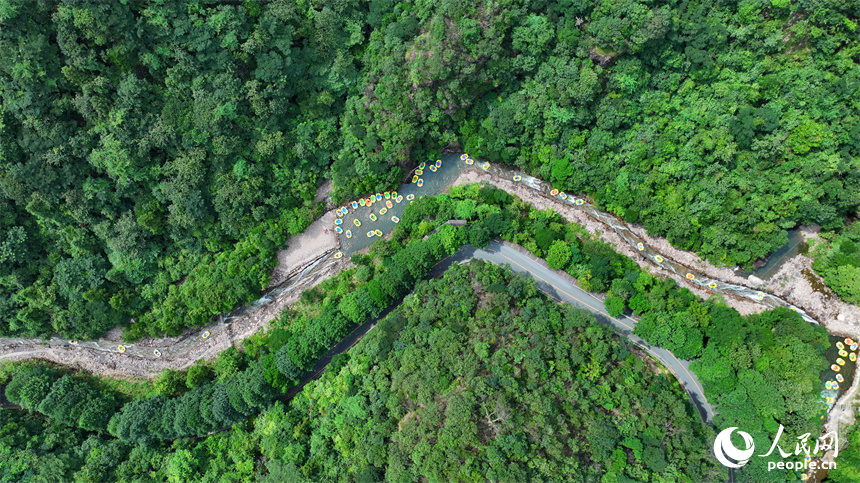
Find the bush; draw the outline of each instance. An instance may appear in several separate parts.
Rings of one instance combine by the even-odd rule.
[[[201,361],[199,361],[187,369],[185,384],[189,388],[193,388],[212,379],[213,373],[211,367]]]
[[[154,388],[157,394],[172,396],[176,395],[187,387],[186,384],[186,375],[181,371],[170,369],[165,369],[154,383]]]

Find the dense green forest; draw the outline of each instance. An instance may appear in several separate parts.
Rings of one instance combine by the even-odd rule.
[[[420,475],[432,481],[637,481],[723,481],[727,474],[707,453],[714,432],[702,423],[672,375],[660,369],[651,358],[599,324],[589,312],[548,302],[530,278],[481,262],[449,268],[442,279],[425,282],[346,355],[333,361],[322,380],[312,383],[287,406],[278,401],[250,424],[239,424],[231,431],[195,441],[181,441],[169,447],[109,439],[75,429],[57,437],[57,424],[15,411],[0,411],[0,473],[26,481],[52,477],[80,481],[251,481],[256,474],[266,474],[266,481],[416,481]],[[55,446],[58,451],[43,461],[38,459]]]
[[[703,424],[670,373],[658,370],[653,360],[597,323],[589,312],[551,303],[538,293],[532,280],[523,275],[514,276],[506,269],[476,261],[449,269],[443,279],[422,283],[397,312],[378,325],[350,355],[340,370],[306,388],[286,412],[276,408],[264,417],[272,432],[267,436],[280,444],[263,447],[271,468],[302,477],[291,481],[389,481],[393,482],[428,481],[721,481],[727,474],[710,459],[707,447],[713,432]]]
[[[8,399],[49,418],[42,426],[47,432],[56,424],[64,424],[87,437],[147,461],[136,471],[157,473],[168,460],[194,474],[209,474],[213,482],[229,471],[244,471],[247,478],[259,470],[259,456],[267,454],[255,446],[251,426],[264,424],[269,432],[285,424],[282,416],[271,416],[278,422],[262,423],[271,414],[273,399],[291,388],[315,359],[356,324],[373,317],[411,291],[437,261],[468,243],[481,248],[498,235],[546,258],[549,265],[575,276],[582,287],[607,294],[606,307],[614,317],[630,309],[641,317],[637,331],[652,342],[673,350],[679,357],[693,359],[692,369],[702,381],[708,402],[717,406],[716,428],[740,425],[760,440],[770,440],[781,423],[789,434],[817,433],[820,429],[819,373],[828,365],[822,356],[828,342],[823,328],[804,323],[796,313],[782,309],[744,318],[716,298],[704,302],[673,281],[652,276],[574,223],[566,223],[556,212],[538,210],[497,188],[474,184],[452,188],[448,194],[420,199],[408,206],[390,239],[378,239],[368,254],[353,256],[355,266],[302,295],[300,303],[284,313],[267,331],[244,340],[243,351],[230,348],[213,361],[200,363],[184,371],[165,371],[147,392],[128,392],[39,363],[16,363],[0,372]],[[458,317],[464,323],[485,316],[487,303],[448,308],[425,298],[426,284],[401,309],[436,306],[436,311],[420,309],[419,317]],[[487,289],[474,289],[477,296],[493,292],[492,298],[535,299],[534,286],[519,278],[497,283],[478,277],[474,279]],[[325,433],[312,440],[309,452],[287,456],[296,459],[318,457],[320,466],[306,468],[307,476],[330,467],[342,448],[323,444]],[[795,476],[792,472],[763,472],[760,461],[753,461],[737,474],[758,481],[784,481]],[[555,317],[529,306],[511,309],[513,319],[537,311],[544,315],[532,320],[531,330],[551,330]],[[272,465],[273,480],[294,474],[288,465]],[[612,400],[613,411],[635,409],[635,403]],[[101,405],[103,413],[86,413],[86,400]],[[470,221],[465,227],[444,224],[453,217]],[[330,371],[337,371],[348,359],[341,357],[332,362]],[[442,467],[418,466],[407,471],[443,471]],[[536,390],[545,378],[540,370],[531,380]],[[551,358],[534,356],[534,363],[549,367]],[[210,437],[206,433],[233,425],[233,429]],[[387,435],[367,434],[364,445]],[[505,340],[507,334],[485,326],[500,339]],[[9,443],[12,453],[23,450],[18,443]],[[530,345],[518,354],[532,358]],[[423,382],[431,389],[437,380],[431,377]],[[270,444],[273,449],[283,438],[278,434]],[[176,452],[182,456],[166,456],[167,447]],[[342,414],[349,421],[361,413]],[[612,473],[614,467],[601,466],[602,471]],[[485,266],[486,273],[504,273]],[[232,443],[240,448],[225,453]],[[428,351],[421,361],[434,357]],[[503,319],[501,311],[490,316]]]
[[[474,155],[516,165],[568,191],[586,193],[601,206],[720,264],[747,264],[785,242],[784,229],[806,222],[837,229],[860,202],[860,121],[854,96],[859,84],[856,3],[831,0],[654,1],[498,1],[491,5],[462,1],[410,3],[392,0],[310,1],[1,1],[0,6],[0,334],[94,336],[133,319],[125,338],[177,333],[255,297],[267,284],[276,249],[320,212],[311,199],[322,178],[332,178],[336,201],[394,186],[412,160],[456,143]]]
[[[856,221],[837,233],[830,234],[822,233],[823,243],[816,246],[812,254],[814,258],[813,269],[823,278],[827,285],[837,293],[844,301],[860,304],[860,247],[860,221]]]

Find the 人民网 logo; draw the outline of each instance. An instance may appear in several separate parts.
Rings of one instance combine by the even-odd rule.
[[[720,432],[717,436],[714,442],[714,453],[718,461],[725,466],[731,468],[740,468],[746,464],[755,451],[755,446],[752,437],[747,433],[739,430],[738,433],[744,440],[746,448],[742,450],[735,447],[730,440],[731,433],[738,427],[730,427]],[[728,458],[737,461],[737,464],[730,461]]]

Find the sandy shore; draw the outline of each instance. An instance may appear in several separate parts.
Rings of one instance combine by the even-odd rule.
[[[278,265],[272,272],[269,288],[280,284],[290,276],[324,254],[339,248],[339,243],[334,223],[336,216],[329,200],[327,202],[328,211],[310,225],[304,232],[291,238],[287,242],[287,248],[279,250],[277,254]],[[318,189],[315,201],[319,202],[327,199],[331,189],[331,182],[327,181]]]

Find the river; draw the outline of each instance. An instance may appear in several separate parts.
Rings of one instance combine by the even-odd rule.
[[[772,294],[710,278],[662,255],[646,244],[620,218],[596,208],[587,200],[570,194],[564,200],[561,193],[553,195],[551,185],[539,179],[483,160],[475,160],[473,165],[467,165],[456,153],[438,157],[440,166],[433,171],[437,160],[427,160],[418,176],[422,186],[411,182],[402,185],[396,193],[404,198],[398,203],[394,196],[354,209],[347,205],[348,213],[341,217],[343,233],[338,236],[342,255],[346,257],[369,246],[377,237],[366,237],[369,230],[380,230],[385,236],[396,226],[392,217],[400,217],[409,203],[408,197],[434,196],[447,189],[464,170],[473,169],[486,172],[499,178],[515,181],[583,212],[608,226],[642,255],[666,269],[687,279],[689,283],[711,291],[741,297],[769,307],[786,307],[799,313],[805,321],[815,324],[819,323],[801,309]],[[323,267],[334,262],[331,254],[314,261],[300,273],[268,291],[256,302],[232,311],[220,320],[194,331],[189,331],[169,346],[159,348],[163,357],[180,357],[202,342],[202,335],[206,332],[213,334],[226,329],[236,320],[265,306],[282,294],[293,290]],[[15,345],[21,347],[40,345],[57,346],[68,346],[68,341],[54,337],[49,340],[17,338],[0,338],[0,346]],[[116,342],[103,340],[79,341],[78,347],[107,352],[121,352]],[[152,347],[133,344],[122,344],[125,354],[146,358],[155,358]],[[783,254],[775,253],[771,258],[776,264]],[[847,375],[844,387],[850,386],[851,376]],[[376,222],[370,219],[371,212],[377,217]],[[354,220],[359,220],[361,226],[355,226]],[[352,237],[347,237],[347,230],[351,231]]]

